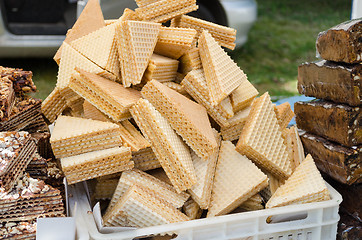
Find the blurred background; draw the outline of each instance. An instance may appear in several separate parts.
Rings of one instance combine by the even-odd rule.
[[[249,33],[247,42],[237,49],[229,52],[231,56],[244,71],[248,76],[249,80],[254,84],[261,94],[268,90],[274,101],[290,96],[298,95],[297,88],[297,73],[298,65],[304,62],[316,60],[315,42],[318,33],[340,23],[350,19],[352,1],[344,0],[336,0],[332,1],[328,0],[305,0],[301,1],[283,0],[259,0],[257,7],[257,20],[251,28]],[[55,85],[57,76],[58,67],[51,57],[47,58],[0,58],[0,65],[10,67],[22,68],[33,71],[33,79],[38,88],[35,97],[43,99],[51,92]]]

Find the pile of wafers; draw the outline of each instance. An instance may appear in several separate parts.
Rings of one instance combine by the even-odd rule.
[[[59,65],[57,84],[53,91],[42,104],[42,113],[54,127],[50,140],[55,156],[60,159],[63,170],[69,185],[86,180],[90,183],[94,200],[109,199],[109,204],[103,216],[103,225],[108,226],[120,226],[143,227],[177,222],[204,217],[213,217],[237,211],[257,210],[298,203],[327,200],[329,196],[327,188],[311,157],[305,158],[296,128],[286,128],[293,115],[289,103],[278,106],[273,105],[267,92],[257,99],[258,92],[248,80],[246,75],[228,55],[222,47],[233,49],[236,33],[233,29],[185,15],[198,8],[195,0],[136,0],[138,7],[135,11],[127,9],[119,19],[104,21],[98,0],[90,0],[54,58]],[[170,28],[161,24],[171,21]]]

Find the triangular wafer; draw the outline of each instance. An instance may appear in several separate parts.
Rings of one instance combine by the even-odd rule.
[[[233,91],[243,83],[248,85],[249,88],[249,83],[245,74],[237,65],[227,54],[215,40],[208,31],[203,31],[199,39],[199,50],[202,63],[204,69],[208,87],[210,90],[210,95],[211,101],[213,105],[217,105],[224,99]]]
[[[143,97],[149,100],[152,104],[168,121],[172,127],[201,158],[205,159],[215,152],[217,147],[217,143],[213,134],[206,110],[204,107],[192,101],[173,90],[154,80],[152,80],[144,86],[141,92]]]
[[[65,109],[67,107],[66,102],[64,98],[57,87],[55,87],[51,93],[48,96],[42,103],[41,109],[43,114],[47,120],[51,123],[53,123],[56,119]]]
[[[156,23],[136,21],[127,20],[116,24],[117,30],[118,51],[120,60],[120,66],[122,78],[122,82],[125,87],[128,87],[132,84],[139,84],[146,69],[155,47],[161,25]]]
[[[211,202],[208,211],[207,217],[211,217],[226,214],[230,212],[251,197],[267,186],[268,182],[267,176],[259,169],[246,157],[240,154],[235,150],[235,146],[229,141],[222,141],[215,173],[214,182],[212,191]]]
[[[291,175],[292,171],[290,163],[290,159],[282,134],[269,94],[265,93],[259,98],[254,100],[249,116],[244,126],[240,137],[236,147],[237,151],[245,155],[251,159],[260,167],[271,173],[280,179],[286,179]]]
[[[289,102],[286,102],[284,103],[274,107],[275,112],[278,119],[278,122],[282,130],[286,128],[294,116],[294,112],[292,110]]]
[[[64,42],[68,44],[74,40],[105,26],[105,24],[101,8],[98,0],[89,0],[77,20],[74,24],[72,28],[67,33]],[[55,54],[54,59],[59,65],[60,63],[61,53],[63,45],[62,45]]]
[[[146,139],[151,143],[152,149],[176,190],[180,192],[190,188],[196,183],[196,177],[189,149],[187,147],[180,137],[175,133],[168,122],[151,104],[147,99],[141,99],[130,109],[131,113]]]
[[[116,37],[116,24],[111,24],[113,25],[106,26],[88,34],[71,42],[70,45],[79,52],[87,58],[102,68],[105,69],[116,76],[120,81],[118,49]]]
[[[251,105],[251,104],[254,99],[259,93],[255,87],[247,80],[246,75],[244,80],[240,85],[240,86],[235,89],[230,95],[231,103],[233,107],[233,110],[235,113],[242,110],[247,107]]]
[[[292,204],[305,203],[328,200],[330,199],[329,192],[323,179],[314,162],[313,158],[309,154],[302,163],[298,166],[290,177],[286,180],[285,184],[279,187],[266,204],[266,208],[270,208],[288,205]]]

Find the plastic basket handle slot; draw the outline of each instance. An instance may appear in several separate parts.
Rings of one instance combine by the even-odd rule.
[[[269,216],[266,219],[266,223],[269,224],[273,224],[277,223],[288,222],[298,220],[302,220],[307,218],[308,214],[306,211],[294,215],[288,214],[281,214]]]

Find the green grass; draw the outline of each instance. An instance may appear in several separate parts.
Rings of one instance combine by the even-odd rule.
[[[318,33],[340,23],[349,19],[351,8],[351,1],[345,0],[320,0],[316,1],[312,0],[297,1],[293,0],[258,0],[258,20],[252,28],[250,32],[248,42],[240,49],[231,52],[231,55],[238,64],[246,73],[249,79],[258,89],[260,93],[267,91],[276,99],[297,94],[297,67],[303,62],[316,60],[315,55],[315,43]],[[43,99],[51,92],[55,85],[58,66],[50,57],[49,59],[0,59],[0,65],[12,67],[17,67],[33,71],[33,79],[39,91],[34,96]]]
[[[238,64],[246,73],[250,81],[256,86],[260,93],[267,91],[276,99],[288,96],[297,95],[297,74],[298,65],[304,62],[316,60],[316,56],[315,44],[318,33],[344,21],[349,20],[351,8],[351,1],[341,0],[330,1],[328,0],[320,0],[316,1],[312,0],[295,1],[287,0],[266,0],[262,1],[258,1],[258,19],[250,32],[248,42],[240,49],[232,52],[231,55]]]

